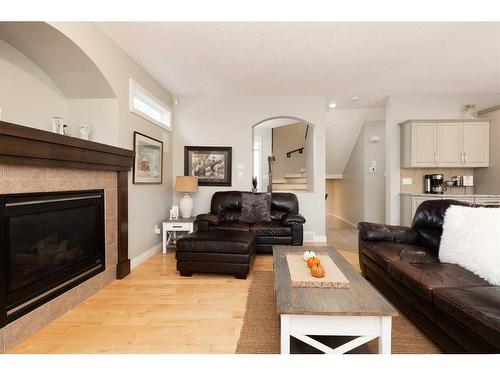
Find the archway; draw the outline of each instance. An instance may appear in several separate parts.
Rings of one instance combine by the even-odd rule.
[[[306,120],[292,116],[277,116],[260,121],[252,126],[252,173],[257,182],[257,191],[287,191],[297,193],[314,192],[314,140],[315,134],[314,125]]]

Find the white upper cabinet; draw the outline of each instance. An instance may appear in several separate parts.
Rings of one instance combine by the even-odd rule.
[[[460,123],[442,123],[437,126],[437,142],[438,146],[437,151],[438,158],[437,159],[437,165],[443,167],[462,167],[463,161],[463,125]]]
[[[464,145],[463,149],[464,155],[464,166],[469,167],[489,167],[489,123],[463,123],[464,133]]]
[[[437,165],[437,147],[436,130],[437,128],[435,123],[420,123],[414,125],[411,129],[411,158],[415,167],[428,167]]]
[[[456,168],[469,167],[489,167],[489,120],[438,120],[434,121],[410,120],[401,124],[401,167],[406,168],[439,167],[451,167]]]

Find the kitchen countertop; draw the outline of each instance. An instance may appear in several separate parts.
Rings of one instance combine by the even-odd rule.
[[[442,194],[410,193],[399,193],[402,195],[420,197],[447,197],[468,198],[472,198],[476,197],[481,198],[500,198],[500,194],[446,194]]]

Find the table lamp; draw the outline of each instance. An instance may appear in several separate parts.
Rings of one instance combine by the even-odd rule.
[[[190,218],[192,214],[193,208],[193,200],[188,193],[197,192],[198,190],[198,177],[194,176],[176,176],[175,191],[178,192],[183,192],[184,194],[183,198],[179,201],[179,207],[182,218]]]

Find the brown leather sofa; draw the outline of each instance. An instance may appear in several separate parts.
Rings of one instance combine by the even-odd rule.
[[[271,193],[271,221],[261,222],[252,224],[240,221],[242,197],[240,191],[215,192],[211,201],[211,211],[207,214],[202,214],[197,216],[196,225],[197,231],[222,230],[242,231],[255,233],[257,237],[256,251],[260,253],[272,253],[272,245],[294,245],[301,246],[303,243],[303,224],[306,220],[303,216],[299,214],[299,206],[297,197],[291,193]]]
[[[423,202],[418,208],[411,227],[393,226],[363,222],[358,224],[359,234],[359,259],[363,276],[371,281],[415,323],[435,341],[446,353],[500,353],[500,287],[493,286],[478,276],[455,264],[439,263],[438,254],[445,211],[452,205],[470,205],[466,203],[450,200],[431,200]]]

